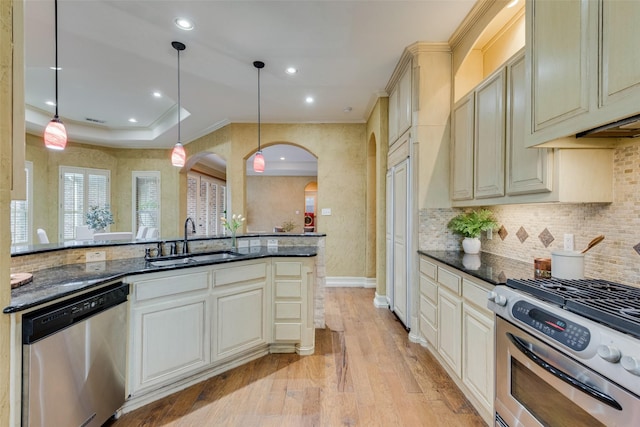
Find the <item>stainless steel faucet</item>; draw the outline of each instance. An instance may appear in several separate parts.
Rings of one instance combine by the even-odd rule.
[[[188,233],[188,223],[191,222],[192,226],[192,233],[196,233],[196,229],[194,221],[189,217],[185,220],[184,229],[184,237],[182,253],[187,255],[188,251],[188,237],[187,239]]]

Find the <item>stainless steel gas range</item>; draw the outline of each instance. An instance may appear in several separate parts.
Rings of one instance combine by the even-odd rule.
[[[496,313],[496,394],[495,398],[496,426],[520,427],[627,426],[640,425],[640,289],[602,280],[562,280],[558,279],[514,280],[509,279],[506,285],[497,286],[489,295],[488,307]]]

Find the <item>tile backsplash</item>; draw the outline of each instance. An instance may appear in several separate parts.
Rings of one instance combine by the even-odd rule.
[[[551,251],[563,249],[564,233],[574,234],[575,249],[580,250],[586,247],[590,240],[600,234],[605,235],[605,240],[588,252],[585,257],[585,276],[640,286],[640,255],[634,248],[640,244],[640,140],[630,145],[625,144],[614,150],[614,202],[609,204],[539,204],[490,206],[498,221],[500,233],[494,232],[492,240],[487,240],[484,232],[482,236],[482,251],[533,263],[533,257],[550,257]],[[448,220],[463,210],[456,208],[446,209],[425,209],[420,211],[420,249],[459,250],[461,238],[451,233],[446,227]]]

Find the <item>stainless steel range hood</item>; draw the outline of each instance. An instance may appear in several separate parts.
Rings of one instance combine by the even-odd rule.
[[[634,138],[640,136],[640,114],[604,125],[576,134],[576,138],[586,137],[597,138]]]

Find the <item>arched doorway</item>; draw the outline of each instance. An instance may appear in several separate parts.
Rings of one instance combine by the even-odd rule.
[[[261,173],[254,173],[253,168],[253,155],[247,159],[246,170],[245,195],[246,229],[247,233],[271,233],[275,231],[283,231],[297,233],[304,233],[306,205],[306,197],[305,188],[312,183],[316,184],[316,197],[314,209],[317,204],[317,158],[311,152],[294,144],[280,143],[267,146],[262,149],[266,164],[265,171]]]
[[[195,163],[192,164],[187,172],[186,209],[187,217],[193,218],[196,228],[195,236],[210,236],[223,234],[223,228],[220,220],[227,208],[229,189],[227,184],[226,161],[222,156],[209,152],[202,152],[194,156]]]

